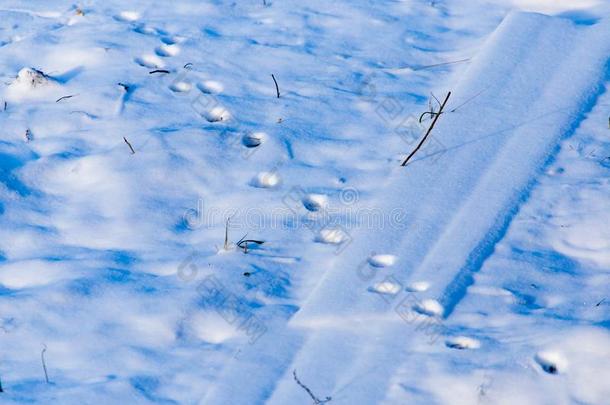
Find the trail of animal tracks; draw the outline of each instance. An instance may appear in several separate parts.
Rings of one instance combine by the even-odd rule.
[[[51,0],[2,1],[0,8],[0,403],[259,404],[437,404],[606,403],[609,392],[610,302],[610,141],[608,136],[610,11],[604,1],[533,0],[359,1],[84,1],[73,5]],[[434,117],[436,122],[430,136],[405,167],[399,165],[413,151]],[[433,115],[450,90],[451,96],[441,115]]]
[[[377,207],[386,212],[399,205],[408,207],[406,230],[361,231],[352,235],[353,241],[342,253],[328,262],[318,264],[326,269],[313,291],[287,325],[289,333],[269,334],[254,348],[228,368],[224,377],[202,403],[252,403],[253,398],[269,404],[300,403],[306,396],[294,383],[291,371],[295,369],[322,395],[331,395],[334,403],[382,403],[388,396],[393,376],[400,367],[409,367],[411,352],[432,334],[451,335],[435,326],[422,328],[423,316],[436,317],[440,323],[449,318],[465,296],[477,273],[503,237],[521,205],[527,201],[536,178],[555,153],[560,140],[570,136],[597,102],[609,73],[610,37],[610,20],[600,22],[592,27],[579,27],[568,21],[534,14],[517,13],[507,17],[489,39],[455,87],[454,93],[463,99],[482,94],[457,112],[441,116],[435,135],[446,147],[434,165],[425,164],[437,152],[417,158],[405,168],[396,168],[378,192]],[[414,285],[426,286],[413,297],[405,298],[403,291]],[[380,254],[391,255],[389,262],[376,265],[370,261]],[[406,304],[413,313],[410,317],[400,317],[400,307]],[[233,390],[235,381],[250,381],[245,389]],[[277,363],[264,360],[271,356],[278,359]]]

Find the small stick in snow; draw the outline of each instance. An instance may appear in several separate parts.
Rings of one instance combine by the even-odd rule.
[[[191,69],[193,67],[193,63],[189,63],[191,62],[187,63],[182,67],[185,69]]]
[[[131,151],[132,154],[135,154],[135,150],[134,149],[128,140],[124,137],[123,138],[125,142],[129,147]]]
[[[126,84],[119,82],[118,85],[122,87],[123,87],[126,92],[129,92],[130,86]]]
[[[274,75],[275,74],[271,74],[271,76],[275,84],[276,91],[277,97],[278,98],[280,98],[280,92],[278,84],[276,79]]]
[[[28,128],[25,133],[24,136],[25,142],[29,142],[33,140],[34,138],[34,137],[30,129]]]
[[[453,61],[446,62],[429,65],[426,65],[418,67],[412,68],[413,71],[417,71],[426,69],[431,68],[442,66],[459,63],[470,61],[470,58],[465,58],[467,59],[464,59]]]
[[[596,305],[596,307],[599,307],[605,300],[605,298],[603,298],[603,299],[599,301]]]
[[[402,163],[401,166],[406,166],[409,161],[422,146],[432,131],[438,119],[443,112],[443,110],[452,92],[448,92],[446,97],[440,107],[438,113],[435,113],[433,120],[425,135],[417,146],[407,157]]]
[[[62,100],[71,98],[77,95],[66,95],[61,97],[56,100],[56,103],[62,101]]]
[[[314,402],[314,404],[324,404],[331,401],[332,399],[333,398],[327,396],[324,400],[321,400],[314,395],[311,390],[298,379],[296,372],[296,370],[293,370],[293,373],[294,379],[299,386],[300,386],[307,392]]]
[[[229,245],[228,238],[228,228],[230,221],[230,219],[233,217],[228,217],[226,221],[225,228],[225,235],[224,246],[224,250],[228,250]]]
[[[8,110],[7,109],[7,103],[8,102],[4,101],[4,111]],[[610,123],[610,120],[609,121]]]
[[[156,69],[151,71],[150,70],[149,74],[160,73],[165,73],[169,74],[171,72],[165,69]]]
[[[46,383],[48,384],[50,383],[49,381],[47,369],[46,365],[45,356],[44,356],[47,349],[46,345],[43,345],[43,348],[41,352],[41,360],[43,369],[45,376]]]

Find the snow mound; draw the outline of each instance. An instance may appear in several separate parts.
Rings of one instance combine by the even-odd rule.
[[[25,67],[20,70],[16,78],[11,82],[6,91],[6,98],[9,100],[17,100],[35,98],[41,98],[49,95],[49,93],[60,88],[58,83],[42,71],[31,67]]]

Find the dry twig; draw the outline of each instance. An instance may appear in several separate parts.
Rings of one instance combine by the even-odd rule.
[[[275,84],[276,91],[277,97],[278,98],[280,98],[280,92],[278,84],[276,79],[274,75],[275,74],[271,74],[271,76]]]
[[[134,149],[128,140],[124,137],[123,138],[125,142],[129,147],[131,151],[132,154],[135,154],[135,150]]]
[[[439,112],[434,113],[434,117],[431,124],[426,133],[420,142],[417,146],[407,157],[402,163],[401,166],[406,166],[409,161],[417,152],[422,146],[432,131],[438,119],[443,112],[443,110],[452,92],[448,92],[446,98],[440,106]]]
[[[299,386],[300,386],[307,392],[314,402],[314,404],[324,404],[331,401],[333,399],[332,398],[328,396],[323,400],[321,400],[314,395],[311,390],[298,379],[296,372],[296,370],[293,370],[293,373],[294,379]]]

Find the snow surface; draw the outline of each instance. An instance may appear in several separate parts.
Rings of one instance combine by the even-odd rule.
[[[602,0],[291,1],[118,1],[0,0],[0,59],[3,84],[0,88],[0,273],[0,403],[57,403],[304,404],[316,402],[294,377],[329,404],[572,404],[606,404],[610,395],[610,121],[610,4]],[[448,91],[453,93],[428,142],[406,167],[399,166],[431,121],[417,118]]]

